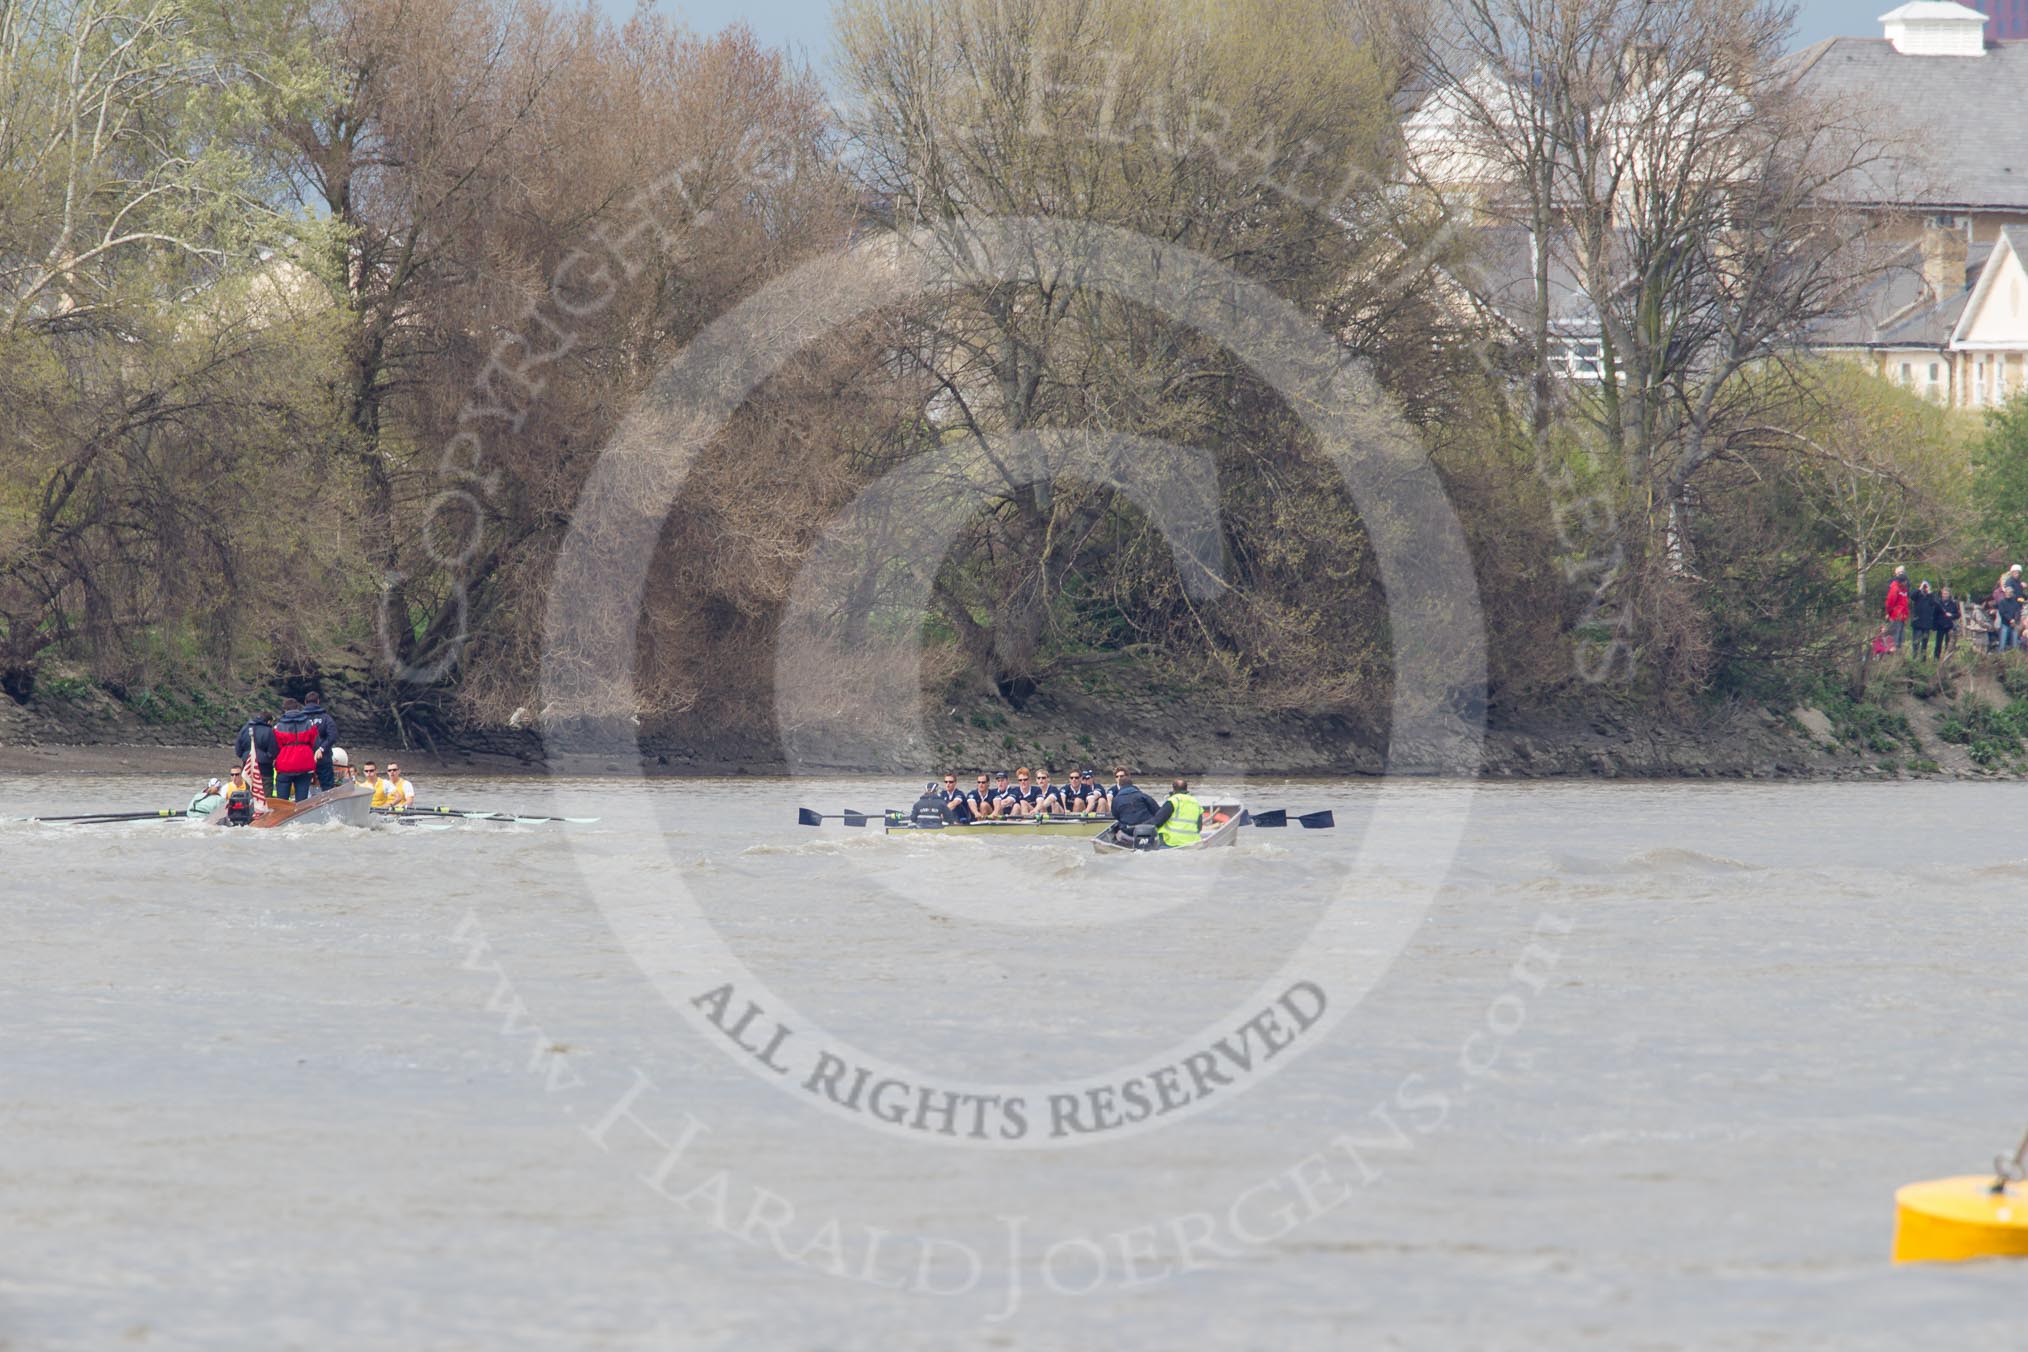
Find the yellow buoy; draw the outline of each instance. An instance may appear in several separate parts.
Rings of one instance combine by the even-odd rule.
[[[1995,1193],[1995,1176],[1989,1173],[1915,1183],[1903,1187],[1896,1192],[1897,1216],[1893,1255],[1895,1263],[1952,1262],[1989,1257],[2028,1257],[2028,1186],[2013,1182]]]

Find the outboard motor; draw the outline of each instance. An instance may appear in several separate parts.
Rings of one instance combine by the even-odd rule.
[[[1158,828],[1152,824],[1136,824],[1130,828],[1132,848],[1136,850],[1151,850],[1159,847]]]
[[[254,818],[251,790],[240,788],[228,793],[225,804],[226,809],[225,824],[232,826],[249,826]]]

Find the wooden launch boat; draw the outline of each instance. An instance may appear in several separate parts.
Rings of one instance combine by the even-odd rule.
[[[1189,845],[1174,847],[1164,847],[1158,841],[1145,845],[1136,844],[1130,836],[1123,839],[1119,837],[1119,826],[1110,826],[1093,840],[1095,851],[1101,855],[1155,852],[1172,853],[1178,850],[1193,850],[1229,846],[1235,843],[1238,831],[1247,818],[1243,806],[1235,803],[1215,803],[1206,806],[1202,833],[1197,841]]]
[[[349,826],[366,827],[371,823],[372,789],[363,785],[349,784],[315,796],[304,802],[287,802],[270,799],[249,825],[255,829],[267,829],[300,823],[311,824],[334,822]],[[222,805],[203,819],[207,825],[225,825],[227,811]]]

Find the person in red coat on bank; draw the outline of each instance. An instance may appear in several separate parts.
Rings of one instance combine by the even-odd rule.
[[[316,752],[322,732],[317,722],[307,714],[299,701],[292,698],[285,700],[282,720],[273,728],[277,751],[275,763],[276,784],[270,793],[271,798],[282,801],[306,801],[311,797],[316,780],[317,758]]]
[[[1898,566],[1889,585],[1885,602],[1885,613],[1889,634],[1895,650],[1900,650],[1903,644],[1911,611],[1910,593],[1905,568]]]

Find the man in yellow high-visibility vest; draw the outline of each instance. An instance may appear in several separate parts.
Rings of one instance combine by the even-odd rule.
[[[1179,777],[1172,782],[1172,790],[1157,820],[1158,834],[1163,846],[1172,848],[1196,844],[1200,838],[1204,811],[1202,805],[1189,794],[1187,781]]]

